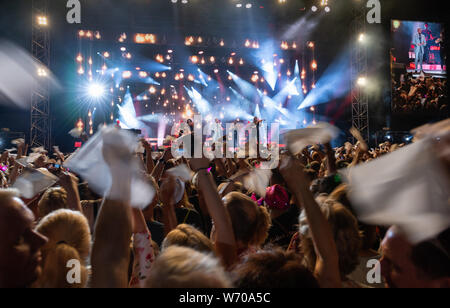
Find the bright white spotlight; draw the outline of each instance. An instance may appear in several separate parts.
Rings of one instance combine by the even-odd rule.
[[[38,68],[37,75],[38,73],[38,76],[42,77],[46,77],[47,75],[47,71],[43,68]]]
[[[311,10],[314,12],[316,12],[318,9],[318,7],[316,6],[312,6]]]
[[[360,43],[363,43],[365,40],[365,35],[366,34],[362,33],[360,34],[358,39]]]
[[[357,85],[362,87],[366,85],[367,83],[366,77],[362,76],[360,77],[359,77],[357,81]]]
[[[246,7],[247,9],[252,8],[252,4],[251,3],[247,3],[249,4],[246,4]]]
[[[328,6],[326,6],[324,10],[325,10],[325,12],[329,13],[331,10],[332,9]]]
[[[48,21],[46,16],[37,16],[37,24],[41,26],[46,26],[48,25]]]
[[[88,86],[88,95],[94,98],[99,98],[105,93],[105,89],[103,85],[97,83],[93,83]]]

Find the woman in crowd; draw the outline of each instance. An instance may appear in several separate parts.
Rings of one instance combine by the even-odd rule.
[[[36,227],[36,231],[48,238],[48,242],[42,247],[42,260],[43,269],[41,275],[33,285],[36,288],[82,288],[87,286],[88,274],[87,264],[89,257],[91,242],[91,237],[88,222],[84,215],[79,212],[62,209],[53,212],[43,218]],[[69,265],[72,267],[79,267],[80,271],[78,278],[74,275],[74,280],[69,282],[67,278],[67,269]]]

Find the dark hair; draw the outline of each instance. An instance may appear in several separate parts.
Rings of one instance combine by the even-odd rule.
[[[307,167],[308,169],[312,169],[316,171],[317,172],[321,171],[320,170],[320,168],[321,164],[317,161],[314,161],[310,163]]]
[[[78,186],[80,197],[81,200],[97,200],[103,197],[101,197],[101,196],[92,191],[89,187],[87,182],[82,182],[84,183],[80,183]]]
[[[313,274],[302,264],[301,257],[293,252],[286,252],[280,248],[264,250],[251,254],[244,258],[243,262],[235,268],[234,272],[235,286],[238,288],[261,288],[265,289],[274,288],[319,288],[319,285]]]
[[[318,174],[316,173],[318,172],[312,169],[304,169],[304,173],[305,173],[307,177],[311,182],[315,180],[316,179],[317,179]]]
[[[437,279],[446,277],[450,277],[450,228],[440,234],[436,239],[425,241],[413,246],[411,254],[412,262],[429,277],[433,279]]]

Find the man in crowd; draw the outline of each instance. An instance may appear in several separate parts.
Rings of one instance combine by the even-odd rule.
[[[39,276],[41,272],[41,262],[42,258],[40,248],[47,242],[46,238],[34,230],[34,216],[32,213],[18,197],[18,192],[11,190],[0,190],[0,234],[1,238],[0,243],[0,288],[26,287],[31,285]]]
[[[415,47],[415,68],[416,72],[420,72],[419,73],[423,71],[423,62],[426,43],[426,38],[424,34],[422,33],[422,29],[418,27],[416,35],[414,35],[413,44]],[[419,68],[419,64],[420,66],[420,71]]]

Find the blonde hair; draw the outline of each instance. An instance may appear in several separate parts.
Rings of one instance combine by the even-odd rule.
[[[88,272],[86,267],[86,263],[90,252],[91,238],[88,221],[81,213],[65,209],[61,209],[53,212],[42,219],[35,230],[48,238],[47,244],[41,249],[43,257],[43,267],[42,274],[34,285],[35,287],[54,288],[81,288],[86,286],[88,277]],[[70,269],[67,266],[69,260],[76,260],[80,262],[81,268],[81,283],[70,284],[67,280],[67,274]]]
[[[44,217],[54,211],[67,208],[67,192],[61,187],[54,187],[46,190],[44,194],[38,204],[39,214],[40,218]]]
[[[162,244],[162,250],[164,250],[171,246],[175,245],[184,247],[188,247],[196,250],[197,251],[208,253],[214,253],[214,247],[211,241],[202,233],[198,230],[192,226],[187,224],[180,224],[167,235]]]
[[[149,277],[146,282],[146,287],[151,288],[231,288],[231,281],[217,259],[211,255],[203,253],[187,247],[172,246],[163,251],[152,266]]]
[[[233,229],[236,240],[247,246],[257,245],[258,246],[263,244],[267,238],[269,229],[271,225],[271,220],[270,215],[265,207],[258,206],[250,197],[238,192],[231,192],[225,196],[225,206],[231,218]]]
[[[341,276],[344,277],[352,273],[359,263],[358,256],[362,243],[362,234],[359,230],[357,220],[351,212],[344,206],[334,200],[329,199],[319,203],[321,210],[325,217],[331,225],[334,238],[338,252],[339,260],[339,265]],[[309,231],[309,225],[304,209],[300,216],[299,222],[300,234],[301,238],[300,245],[300,249],[303,255],[305,265],[311,270],[313,270],[316,262],[316,256],[311,233]]]

